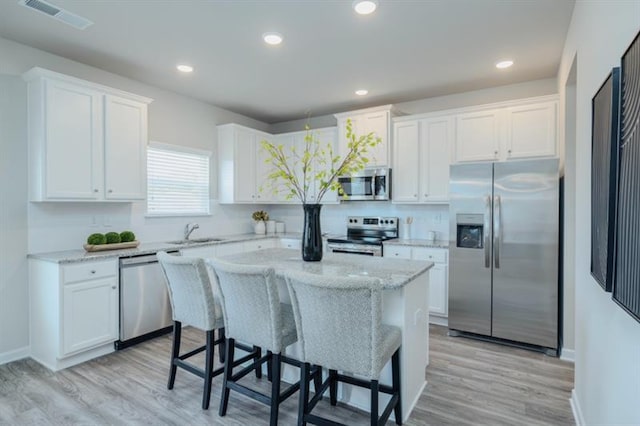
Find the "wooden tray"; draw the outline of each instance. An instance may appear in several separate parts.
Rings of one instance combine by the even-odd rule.
[[[120,243],[107,244],[97,245],[84,244],[83,246],[86,251],[90,252],[94,252],[121,249],[134,248],[139,246],[140,242],[136,240],[130,242]]]

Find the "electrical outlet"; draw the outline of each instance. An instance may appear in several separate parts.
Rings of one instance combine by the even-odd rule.
[[[92,228],[97,228],[99,226],[98,223],[98,217],[95,215],[93,215],[91,219],[91,222],[89,226]]]
[[[112,223],[111,218],[109,215],[104,215],[103,220],[103,226],[106,227],[112,227]]]
[[[434,216],[434,221],[433,219],[434,224],[440,224],[442,220],[442,214],[439,213]]]

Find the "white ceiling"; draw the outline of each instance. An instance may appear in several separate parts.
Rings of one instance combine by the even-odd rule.
[[[0,0],[0,36],[121,75],[178,92],[268,123],[273,123],[376,105],[400,102],[509,84],[555,76],[575,0],[380,0],[379,9],[371,16],[356,15],[349,0],[49,0],[53,4],[94,21],[94,25],[82,31],[19,5],[17,0]],[[278,31],[286,37],[280,46],[270,48],[261,41],[265,31]],[[174,70],[178,62],[188,62],[196,68],[192,75],[183,75]],[[496,70],[494,63],[505,58],[514,59],[515,65],[507,70]],[[369,89],[369,96],[358,97],[353,92],[360,88]]]

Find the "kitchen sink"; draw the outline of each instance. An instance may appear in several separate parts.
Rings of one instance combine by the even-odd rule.
[[[207,237],[209,238],[194,238],[186,240],[179,240],[169,241],[166,243],[173,244],[192,244],[199,243],[216,242],[225,241],[225,239],[221,238]]]

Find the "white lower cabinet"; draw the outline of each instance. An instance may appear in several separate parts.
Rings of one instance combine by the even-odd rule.
[[[54,371],[71,366],[114,351],[113,342],[118,339],[118,306],[119,292],[118,259],[111,259],[102,261],[62,264],[34,259],[29,262],[30,274],[31,354],[33,358]]]
[[[276,240],[272,238],[264,239],[246,241],[244,242],[243,249],[244,252],[259,250],[271,248],[276,248],[277,244],[278,245]]]
[[[442,320],[448,316],[448,250],[444,249],[423,247],[415,247],[384,244],[384,257],[404,259],[425,260],[434,262],[434,266],[429,271],[429,306],[430,322],[442,324]]]
[[[118,339],[118,281],[117,276],[64,285],[63,306],[63,355],[67,355],[105,343],[109,343]]]
[[[179,253],[183,256],[205,258],[211,258],[216,256],[216,250],[218,246],[212,245],[204,246],[182,248]]]
[[[302,241],[301,238],[281,238],[280,241],[279,247],[281,248],[300,249],[301,249],[302,245]]]
[[[383,257],[397,258],[402,259],[411,259],[411,247],[407,246],[393,245],[384,245],[383,252]]]

